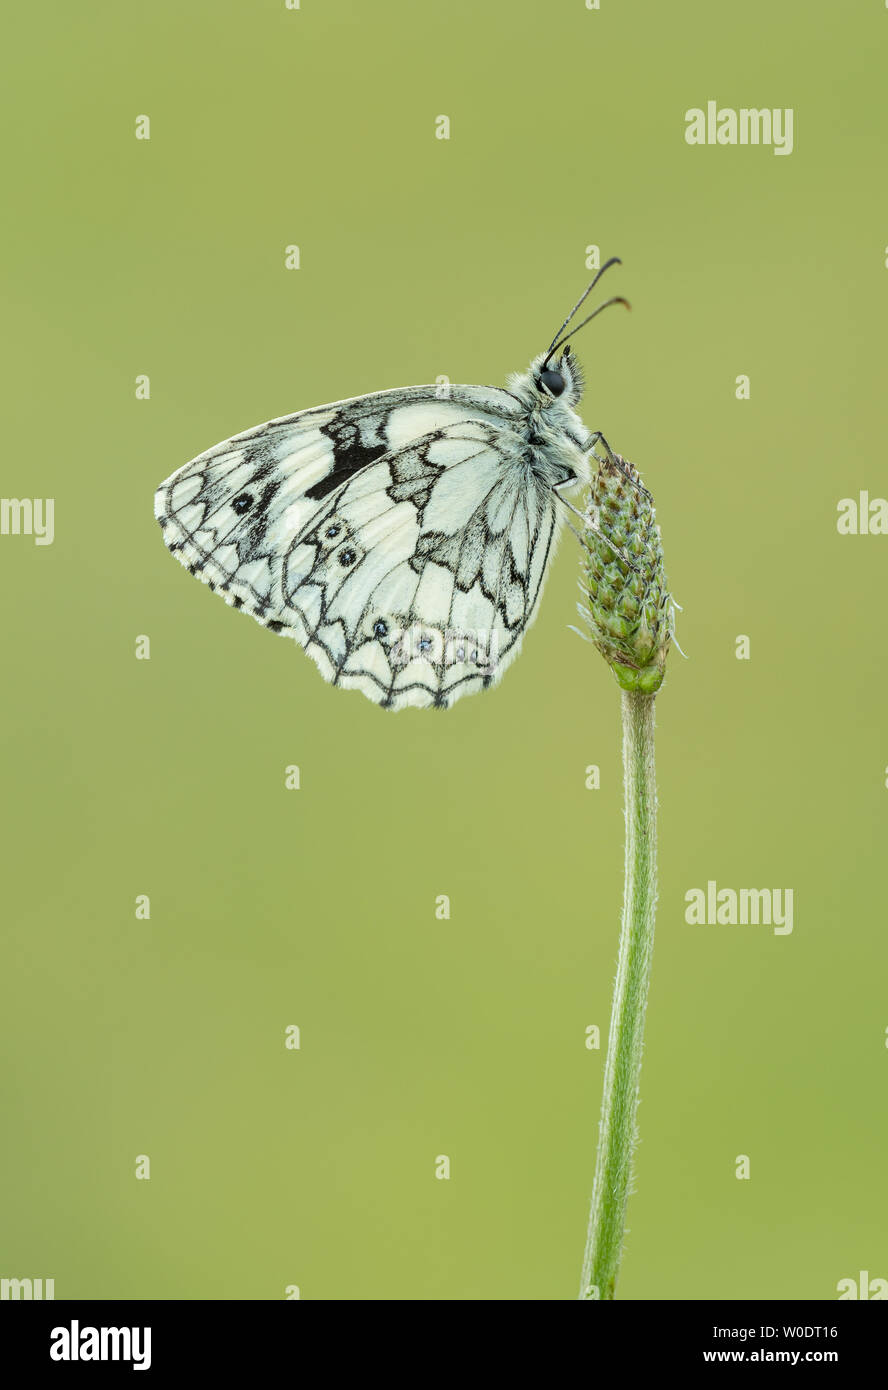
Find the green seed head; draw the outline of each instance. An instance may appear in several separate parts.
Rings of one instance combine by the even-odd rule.
[[[584,601],[579,607],[590,628],[594,642],[624,689],[652,693],[659,689],[665,674],[665,663],[673,633],[673,607],[666,580],[661,539],[651,496],[641,488],[639,471],[617,454],[601,461],[593,454],[600,467],[591,484],[587,524],[583,536],[582,588]]]

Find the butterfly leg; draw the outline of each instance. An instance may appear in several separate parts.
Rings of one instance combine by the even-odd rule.
[[[581,479],[573,477],[552,486],[552,490],[566,509],[581,520],[585,529],[591,529],[611,550],[619,559],[625,563],[634,571],[638,572],[639,568],[631,559],[627,553],[613,543],[600,528],[597,521],[591,510],[585,513],[581,512],[562,496],[560,489],[566,487],[575,486]],[[581,544],[584,544],[582,535],[574,526],[569,524],[573,533]]]
[[[586,447],[599,464],[605,463],[595,451],[595,445],[599,443],[603,446],[610,464],[623,474],[627,481],[647,498],[651,499],[651,494],[638,480],[633,474],[629,466],[623,458],[613,452],[608,442],[601,431],[597,431],[588,439]]]

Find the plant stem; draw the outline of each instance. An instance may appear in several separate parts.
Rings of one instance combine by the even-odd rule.
[[[625,865],[624,896],[619,953],[608,1042],[598,1148],[580,1299],[614,1299],[622,1252],[634,1149],[644,1027],[653,948],[656,895],[656,816],[657,808],[654,747],[654,694],[622,690],[623,756],[625,811]]]

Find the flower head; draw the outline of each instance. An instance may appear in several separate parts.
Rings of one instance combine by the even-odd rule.
[[[623,689],[651,693],[658,690],[664,678],[666,658],[673,635],[674,610],[666,579],[661,536],[650,492],[642,487],[638,470],[602,442],[608,456],[602,459],[592,452],[599,469],[591,484],[587,523],[583,535],[582,590],[585,601],[578,606],[591,631],[592,638]]]

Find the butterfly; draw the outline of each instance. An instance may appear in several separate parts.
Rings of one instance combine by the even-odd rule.
[[[535,615],[568,504],[561,491],[588,480],[588,455],[600,435],[590,435],[575,410],[583,389],[583,374],[567,339],[619,298],[607,300],[569,331],[565,331],[605,270],[619,261],[614,257],[602,266],[545,350],[502,388],[469,385],[415,386],[363,395],[271,420],[215,445],[176,471],[156,490],[154,510],[169,550],[196,576],[272,631],[292,637],[306,649],[327,681],[346,689],[356,689],[384,708],[449,707],[460,697],[492,686],[514,658]]]

